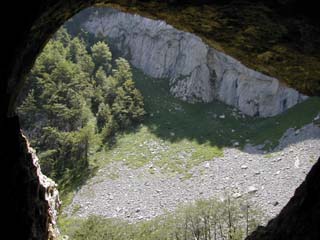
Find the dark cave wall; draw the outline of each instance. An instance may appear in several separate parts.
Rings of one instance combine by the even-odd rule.
[[[278,216],[270,221],[266,227],[260,227],[247,238],[247,240],[313,240],[320,239],[320,186],[319,182],[320,170],[320,157],[316,163],[308,174],[305,180],[296,190],[294,195],[288,203],[282,210]]]
[[[19,121],[18,117],[8,118],[6,125],[8,134],[5,140],[5,147],[2,151],[4,158],[1,166],[5,173],[1,176],[6,178],[3,183],[5,186],[2,190],[2,217],[4,221],[2,235],[12,239],[56,239],[59,233],[56,227],[57,210],[60,208],[60,202],[56,184],[41,173],[39,163],[33,149],[30,148],[27,139],[20,133]]]
[[[4,221],[2,236],[10,236],[10,239],[55,239],[48,230],[53,222],[50,212],[50,208],[46,196],[51,189],[44,186],[39,178],[38,169],[34,164],[32,155],[29,151],[27,142],[20,132],[19,121],[14,112],[14,106],[16,98],[23,84],[24,77],[29,71],[42,48],[56,30],[70,17],[84,8],[96,3],[105,4],[111,2],[102,0],[68,0],[36,0],[32,1],[11,1],[2,8],[1,20],[3,24],[2,33],[1,56],[2,60],[1,71],[0,113],[1,117],[0,123],[3,142],[0,153],[3,184],[2,195],[4,212],[3,217]],[[276,219],[270,222],[267,228],[261,228],[248,239],[320,239],[319,229],[320,223],[319,189],[320,183],[317,179],[320,174],[320,162],[318,162],[309,174],[306,180],[298,190],[293,198]],[[129,11],[144,13],[149,16],[153,6],[164,5],[164,10],[167,5],[178,6],[193,4],[206,4],[217,1],[177,1],[173,0],[163,1],[140,1],[130,0],[122,1],[111,1]],[[270,1],[274,9],[278,9],[285,14],[290,14],[294,12],[311,16],[309,20],[316,23],[319,17],[313,14],[315,7],[307,1],[290,1]],[[151,2],[147,7],[136,8],[136,3],[144,3]],[[224,3],[231,3],[234,1],[218,1]],[[307,11],[301,5],[308,5]],[[315,94],[311,90],[310,94]]]

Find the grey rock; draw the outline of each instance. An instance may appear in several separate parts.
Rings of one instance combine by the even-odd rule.
[[[241,169],[247,169],[249,167],[246,165],[241,165]]]
[[[260,151],[245,152],[235,148],[223,148],[224,156],[216,158],[190,170],[194,175],[188,179],[179,179],[180,175],[168,175],[159,171],[155,174],[149,174],[149,165],[136,169],[131,169],[122,162],[111,163],[90,180],[90,184],[83,185],[75,194],[72,204],[64,208],[63,212],[70,216],[85,217],[92,215],[100,215],[106,217],[115,217],[125,219],[130,222],[150,219],[177,208],[180,204],[184,204],[201,199],[214,198],[225,199],[225,192],[235,198],[240,196],[250,200],[267,215],[266,221],[270,218],[276,216],[284,205],[290,200],[296,187],[305,179],[306,173],[312,166],[314,162],[309,161],[312,157],[320,155],[320,128],[314,124],[308,124],[300,130],[297,136],[294,131],[288,131],[280,140],[279,145],[274,151],[277,155],[273,159],[280,155],[283,159],[279,162],[267,161]],[[122,169],[117,180],[112,181],[104,176],[117,166]],[[293,167],[299,155],[299,168]],[[241,170],[240,165],[247,165],[249,170]],[[115,197],[113,201],[104,201],[111,195]],[[80,210],[74,213],[73,209],[77,206],[81,206]],[[206,163],[210,163],[210,168],[204,168]],[[152,140],[144,142],[151,145]],[[129,180],[128,175],[134,176]],[[156,141],[153,146],[159,145]],[[281,173],[275,175],[280,169]],[[137,208],[141,211],[136,213]],[[203,170],[202,174],[198,173]]]
[[[254,186],[249,186],[248,189],[248,193],[254,193],[258,191],[258,189]]]
[[[301,167],[300,166],[300,160],[297,156],[296,159],[294,163],[294,167],[297,168]]]
[[[283,158],[279,157],[274,160],[276,161],[281,161],[282,159]]]
[[[234,193],[232,196],[232,197],[237,199],[238,198],[242,197],[242,194],[238,193]]]

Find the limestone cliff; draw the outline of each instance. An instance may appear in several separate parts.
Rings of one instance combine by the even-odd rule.
[[[247,115],[265,117],[277,115],[305,99],[306,97],[295,90],[280,84],[278,80],[248,68],[238,61],[231,57],[208,46],[198,37],[190,33],[180,31],[162,21],[157,21],[111,9],[93,9],[88,20],[82,26],[86,31],[96,34],[101,34],[108,38],[113,45],[136,67],[153,77],[170,79],[170,90],[173,95],[187,101],[193,102],[198,101],[209,102],[216,99],[235,107]]]

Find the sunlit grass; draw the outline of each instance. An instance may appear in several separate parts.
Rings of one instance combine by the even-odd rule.
[[[210,144],[201,144],[196,141],[190,141],[185,139],[175,142],[171,142],[168,140],[164,140],[150,131],[147,127],[142,125],[133,132],[128,133],[124,133],[118,136],[116,145],[112,148],[101,153],[100,160],[101,165],[109,164],[115,162],[121,162],[129,167],[134,169],[142,167],[149,163],[152,168],[156,168],[165,173],[172,173],[187,174],[191,168],[205,161],[211,160],[219,156],[223,155],[222,149],[215,146],[211,146]]]
[[[135,70],[134,73],[136,84],[144,96],[145,102],[145,108],[149,115],[144,124],[156,135],[162,139],[167,139],[173,142],[178,142],[184,139],[191,141],[195,141],[201,144],[209,144],[220,148],[236,146],[242,148],[248,143],[255,145],[265,144],[265,150],[271,150],[278,145],[280,139],[288,128],[298,129],[309,123],[311,123],[320,111],[320,98],[313,97],[291,108],[278,116],[266,118],[260,118],[245,116],[237,110],[220,102],[216,101],[209,103],[187,103],[173,97],[169,94],[168,80],[164,79],[154,79],[146,76],[139,71]]]
[[[190,170],[201,163],[223,156],[223,147],[236,147],[241,149],[248,143],[255,145],[264,144],[265,151],[270,151],[278,145],[280,139],[288,128],[298,129],[306,124],[311,123],[320,110],[320,98],[311,98],[304,102],[275,117],[265,118],[257,118],[245,116],[235,109],[217,101],[210,103],[187,103],[175,98],[169,93],[168,80],[164,79],[155,79],[147,76],[134,68],[134,78],[137,86],[143,95],[147,114],[144,123],[126,132],[117,135],[115,143],[111,148],[105,146],[102,151],[95,155],[97,168],[116,162],[122,163],[130,168],[135,169],[148,165],[150,174],[154,174],[158,171],[169,174],[181,174],[188,178],[192,176]],[[116,179],[120,175],[114,170],[115,174],[108,176],[112,179]]]

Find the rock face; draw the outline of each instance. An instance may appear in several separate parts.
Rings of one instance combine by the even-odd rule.
[[[48,219],[47,223],[48,229],[48,238],[49,240],[53,240],[57,239],[60,234],[59,230],[57,226],[58,210],[60,209],[61,203],[59,196],[59,192],[57,188],[57,184],[51,179],[44,175],[41,171],[39,160],[35,152],[35,150],[30,147],[28,143],[27,144],[28,150],[28,154],[30,154],[33,162],[33,164],[36,169],[36,173],[39,180],[40,188],[42,188],[45,190],[44,193],[44,202],[46,202],[48,208],[47,213],[48,211]],[[43,196],[39,196],[42,198]]]
[[[6,174],[10,174],[11,178],[7,178],[3,184],[5,188],[2,192],[2,203],[5,222],[4,232],[9,234],[9,239],[43,239],[54,240],[58,239],[59,233],[56,223],[58,212],[60,205],[59,195],[56,183],[42,174],[37,156],[35,155],[35,151],[30,147],[28,142],[19,130],[18,117],[12,118],[8,128],[16,128],[16,134],[12,134],[11,137],[5,140],[9,143],[18,143],[11,155],[18,155],[18,161],[10,168],[7,162],[3,162],[2,166]],[[8,150],[13,150],[10,147]],[[7,150],[4,149],[4,154]]]
[[[92,9],[89,20],[83,23],[84,29],[89,32],[106,36],[115,47],[136,67],[153,77],[170,79],[170,90],[173,95],[184,100],[192,102],[198,101],[209,102],[216,99],[237,108],[247,115],[265,117],[277,115],[307,98],[295,90],[280,84],[278,80],[248,68],[233,58],[208,46],[198,37],[190,33],[180,31],[162,21],[156,21],[139,16],[120,12],[112,9]]]
[[[285,240],[287,239],[298,240],[302,239],[307,240],[320,239],[320,232],[318,219],[320,206],[320,190],[319,185],[314,184],[320,173],[320,158],[318,161],[313,167],[307,176],[305,180],[296,191],[294,195],[278,216],[270,221],[266,227],[258,227],[246,240]],[[317,208],[313,208],[314,205]]]

